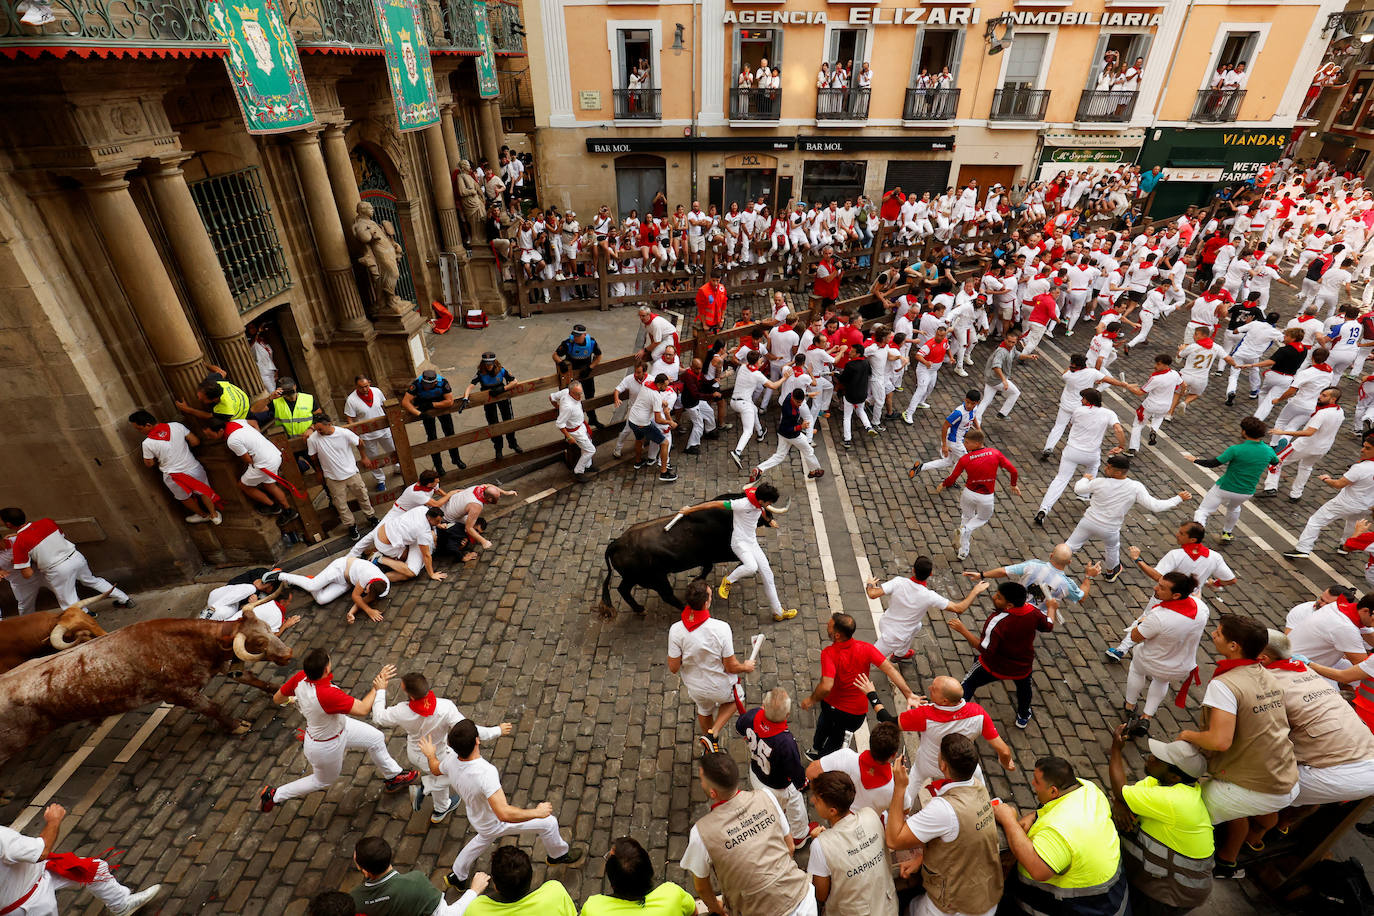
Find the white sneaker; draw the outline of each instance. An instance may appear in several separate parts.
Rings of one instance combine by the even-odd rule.
[[[961,377],[968,377],[968,372],[961,368],[956,368],[955,373]]]
[[[116,916],[128,916],[141,908],[152,900],[160,891],[160,884],[155,884],[150,887],[138,892],[131,894],[124,906],[117,909],[111,908],[110,912]]]
[[[622,450],[618,448],[614,450],[612,454],[614,458],[618,458],[622,457]]]
[[[209,520],[213,525],[218,526],[222,524],[223,520],[222,513],[216,511],[215,515]]]
[[[195,514],[185,516],[185,520],[187,524],[196,524],[207,523],[211,521],[211,519],[201,515]]]
[[[29,8],[24,14],[21,19],[24,24],[35,26],[41,26],[55,21],[55,17],[50,7],[46,5],[41,5],[31,4]]]

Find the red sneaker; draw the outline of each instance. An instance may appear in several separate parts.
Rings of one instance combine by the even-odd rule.
[[[403,772],[385,781],[385,792],[390,793],[397,792],[414,782],[419,778],[419,771],[411,769]]]
[[[263,788],[259,794],[260,802],[260,810],[264,813],[268,813],[274,809],[275,803],[273,796],[275,791],[274,787],[268,785]]]

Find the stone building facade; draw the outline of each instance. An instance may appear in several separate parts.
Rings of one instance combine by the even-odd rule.
[[[188,398],[213,363],[255,398],[264,389],[244,328],[262,326],[278,373],[292,376],[336,417],[357,373],[368,374],[387,394],[398,393],[425,360],[423,333],[431,302],[445,299],[439,264],[447,251],[464,300],[500,307],[495,269],[480,244],[467,255],[450,176],[462,158],[497,160],[504,139],[498,99],[480,99],[476,84],[477,40],[471,0],[422,1],[442,119],[430,128],[399,133],[370,4],[351,0],[285,0],[281,9],[298,48],[315,116],[314,127],[271,135],[248,134],[223,63],[224,48],[205,25],[203,4],[157,0],[123,21],[110,9],[72,14],[57,6],[58,20],[39,29],[19,23],[11,5],[0,12],[0,53],[6,55],[0,131],[0,362],[10,392],[0,405],[0,503],[56,519],[104,575],[134,584],[184,580],[205,565],[271,560],[281,550],[278,528],[249,510],[235,486],[238,463],[222,446],[201,449],[215,489],[230,503],[223,526],[187,526],[157,474],[141,462],[139,433],[125,422],[129,412],[144,407],[163,419],[180,419],[174,402]],[[404,251],[397,290],[404,307],[376,306],[351,228],[361,199],[392,223]],[[488,24],[498,54],[523,55],[517,7],[494,2]]]

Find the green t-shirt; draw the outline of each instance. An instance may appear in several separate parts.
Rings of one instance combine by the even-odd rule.
[[[696,910],[695,899],[679,885],[665,882],[649,893],[643,903],[598,894],[589,898],[583,905],[581,916],[692,916]]]
[[[1256,490],[1263,475],[1271,464],[1277,462],[1277,454],[1271,446],[1259,440],[1247,440],[1229,447],[1215,460],[1228,466],[1216,484],[1220,489],[1239,494],[1252,495]]]
[[[1155,839],[1182,855],[1196,859],[1206,859],[1214,854],[1214,838],[1210,815],[1203,800],[1200,786],[1181,784],[1163,787],[1151,776],[1138,782],[1123,787],[1123,797],[1127,805],[1140,821],[1140,829]]]
[[[364,883],[350,893],[361,916],[412,916],[432,913],[442,899],[441,891],[431,885],[427,877],[421,872],[400,873],[392,870],[376,882]]]
[[[577,916],[576,906],[562,884],[551,879],[518,901],[508,903],[500,902],[488,896],[478,896],[465,912],[465,916]]]

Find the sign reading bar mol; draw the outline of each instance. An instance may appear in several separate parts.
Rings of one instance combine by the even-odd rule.
[[[981,8],[918,8],[896,7],[892,8],[854,8],[849,10],[847,18],[837,18],[833,21],[859,26],[874,25],[921,26],[934,25],[977,25],[982,21]],[[1057,10],[1036,12],[1016,11],[1010,13],[1017,26],[1157,27],[1162,18],[1161,14]],[[752,10],[725,11],[723,24],[764,25],[826,25],[832,21],[827,11],[779,10]]]

